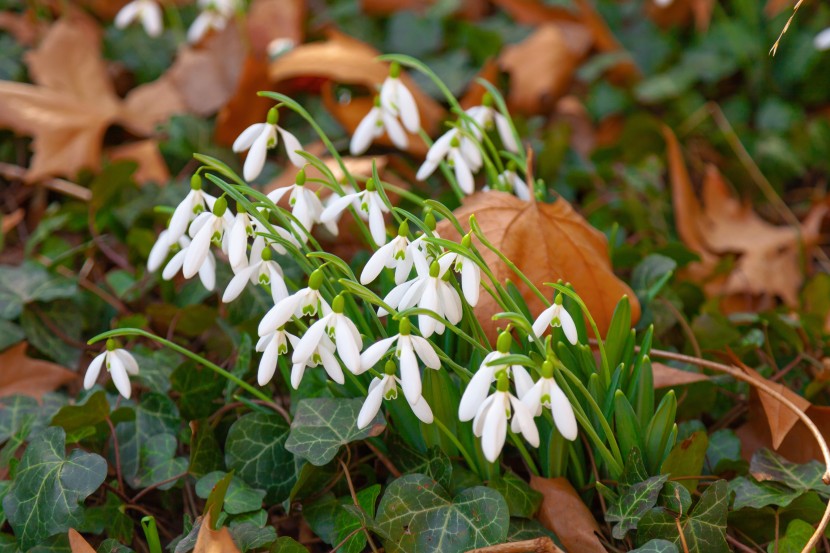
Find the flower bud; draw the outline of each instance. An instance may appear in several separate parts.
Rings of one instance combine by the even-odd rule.
[[[190,184],[192,190],[201,190],[202,186],[202,180],[201,176],[197,173],[196,173],[191,177]]]
[[[309,278],[308,287],[313,290],[319,290],[322,284],[324,276],[320,269],[315,269],[317,270],[313,271]]]
[[[334,313],[342,314],[344,311],[344,298],[343,294],[339,294],[333,299],[331,306]]]
[[[389,72],[389,76],[392,78],[398,78],[400,75],[400,65],[396,62],[392,62],[390,65]]]
[[[509,331],[504,331],[499,334],[497,341],[497,351],[504,354],[509,353],[512,342],[512,337]]]
[[[306,181],[306,174],[303,168],[298,173],[295,179],[295,182],[297,186],[304,186],[304,185]]]
[[[401,320],[399,324],[399,334],[402,336],[407,336],[411,334],[411,323],[407,317]]]
[[[272,107],[269,111],[267,115],[267,123],[270,125],[275,125],[278,123],[279,117],[278,111],[276,107]]]
[[[228,205],[227,206],[227,201],[224,196],[223,196],[216,200],[212,212],[217,217],[222,217],[225,213],[227,209]]]

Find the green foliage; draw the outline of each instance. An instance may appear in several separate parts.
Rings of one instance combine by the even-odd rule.
[[[27,262],[18,267],[0,266],[0,318],[7,319],[14,319],[20,315],[25,305],[35,302],[47,302],[55,299],[72,297],[78,292],[75,283],[69,279],[52,275],[41,266],[31,262]]]

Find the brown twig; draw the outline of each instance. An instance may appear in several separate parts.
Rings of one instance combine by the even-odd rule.
[[[117,480],[122,494],[124,494],[126,489],[124,485],[122,474],[121,461],[120,457],[119,444],[115,430],[115,428],[109,416],[105,419],[109,427],[113,441],[113,447]]]
[[[79,200],[87,202],[92,199],[92,192],[88,189],[66,180],[58,178],[42,180],[37,183],[45,188]],[[26,169],[19,166],[7,163],[0,163],[0,176],[12,180],[25,181]]]
[[[344,463],[342,459],[338,459],[340,465],[343,468],[349,490],[355,506],[361,508],[353,485],[348,467],[346,463]],[[361,527],[357,530],[363,530],[366,536],[368,542],[373,552],[378,553],[378,550],[367,528],[361,523]]]
[[[501,544],[470,550],[466,553],[565,553],[548,537],[542,537],[534,539]]]
[[[132,498],[131,503],[135,504],[138,501],[144,496],[150,492],[160,487],[169,483],[174,482],[188,475],[188,471],[184,472],[169,478],[153,484],[144,489],[138,493]]]
[[[385,455],[375,446],[368,439],[364,443],[374,454],[378,459],[385,467],[394,478],[399,478],[402,474],[391,461],[386,455]]]
[[[728,534],[727,533],[726,538],[730,545],[737,549],[746,553],[756,553],[756,550],[749,547],[739,541],[735,538]]]

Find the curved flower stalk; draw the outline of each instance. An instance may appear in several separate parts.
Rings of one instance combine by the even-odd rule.
[[[442,161],[446,160],[453,169],[459,188],[466,194],[473,194],[475,186],[473,174],[481,168],[483,162],[481,153],[476,145],[466,136],[460,132],[458,128],[453,128],[440,137],[430,148],[427,153],[426,159],[417,172],[416,179],[423,181],[432,174]]]
[[[575,440],[577,436],[577,424],[574,412],[569,400],[553,378],[554,366],[553,362],[549,359],[543,362],[539,380],[534,383],[524,367],[514,366],[514,378],[517,394],[533,416],[538,418],[542,413],[542,407],[550,409],[555,425],[564,438],[571,441]]]
[[[227,210],[227,201],[222,197],[215,201],[212,211],[200,213],[190,225],[189,233],[192,240],[191,244],[187,247],[182,268],[184,278],[190,278],[199,272],[206,262],[212,242],[221,245],[222,251],[227,252],[228,232],[233,223],[233,218]]]
[[[335,297],[332,303],[331,310],[310,326],[295,347],[292,361],[295,365],[300,364],[307,364],[327,336],[333,339],[338,355],[348,369],[353,373],[361,373],[361,360],[362,338],[354,323],[344,313],[344,298],[342,294]],[[340,378],[338,382],[342,384],[342,372]]]
[[[240,295],[248,282],[270,287],[271,294],[274,302],[277,303],[289,295],[283,276],[282,268],[272,258],[272,250],[269,246],[263,249],[252,251],[249,265],[238,272],[230,281],[221,299],[225,303],[232,301]]]
[[[96,382],[103,366],[105,366],[120,394],[128,400],[131,395],[131,387],[129,375],[136,376],[139,372],[139,367],[135,359],[127,350],[118,348],[114,340],[108,338],[105,351],[96,356],[90,364],[84,377],[84,388],[88,390],[92,388]]]
[[[429,264],[422,248],[425,242],[412,241],[408,240],[409,228],[408,223],[405,219],[399,226],[398,235],[388,243],[380,247],[368,260],[360,276],[360,284],[367,285],[374,281],[379,275],[383,268],[395,269],[395,284],[402,284],[409,276],[413,267],[417,265],[423,273],[428,271]]]
[[[512,371],[515,376],[517,369],[525,370],[517,365],[507,366],[490,363],[509,354],[512,342],[512,338],[509,332],[504,331],[499,334],[497,341],[497,350],[487,354],[465,389],[460,401],[458,415],[462,422],[471,420],[475,417],[478,410],[490,393],[490,387],[502,373],[508,374]]]
[[[319,291],[323,281],[323,273],[318,269],[313,272],[309,278],[308,286],[283,299],[268,311],[261,321],[258,327],[258,335],[263,336],[283,326],[293,317],[301,318],[307,315],[315,316],[319,313],[326,315],[331,312],[331,308]]]
[[[384,213],[389,213],[389,209],[378,192],[374,180],[371,178],[367,180],[365,190],[344,195],[329,201],[327,206],[322,212],[319,218],[320,222],[327,225],[329,229],[335,236],[338,232],[336,222],[343,211],[351,205],[355,205],[360,216],[369,223],[369,228],[374,242],[379,246],[386,244],[387,236],[384,218]]]
[[[181,271],[184,264],[185,258],[192,243],[188,236],[183,236],[178,239],[177,244],[181,248],[170,260],[165,267],[162,273],[163,280],[170,280]],[[199,277],[204,287],[209,291],[214,291],[216,280],[216,260],[212,252],[208,251],[204,260],[198,270]]]
[[[226,26],[228,21],[232,16],[237,7],[238,0],[199,0],[198,5],[201,11],[192,24],[187,33],[187,40],[192,43],[196,43],[202,40],[211,30],[216,31],[222,31]]]
[[[538,447],[540,441],[538,431],[533,416],[526,405],[521,402],[518,398],[509,392],[509,380],[506,372],[502,372],[497,378],[497,391],[485,399],[478,408],[473,421],[473,431],[476,436],[481,438],[481,446],[486,459],[491,462],[495,462],[498,458],[504,445],[507,432],[507,424],[510,420],[513,432],[522,434],[527,442],[534,447]]]
[[[307,241],[308,235],[315,224],[320,223],[323,210],[322,202],[314,192],[305,187],[306,177],[305,171],[301,169],[298,173],[295,184],[273,190],[266,196],[276,204],[289,192],[289,204],[292,214],[298,221],[291,223],[299,235],[303,237],[303,242]],[[336,235],[338,231],[337,226],[332,220],[324,224],[329,232]],[[297,226],[298,222],[301,229]]]
[[[572,317],[562,305],[563,297],[560,293],[555,299],[554,303],[540,314],[532,325],[533,333],[540,339],[548,327],[561,327],[568,341],[573,345],[577,344],[578,337],[576,327]]]
[[[277,108],[271,108],[268,113],[266,123],[255,123],[244,130],[233,143],[232,148],[234,152],[239,153],[247,150],[248,154],[243,166],[243,176],[246,181],[253,181],[259,176],[264,166],[268,150],[277,147],[280,136],[285,144],[285,149],[291,163],[301,169],[307,161],[296,152],[303,150],[301,143],[295,136],[278,125],[279,115]]]
[[[366,427],[374,419],[381,407],[383,400],[393,400],[397,398],[397,387],[399,383],[403,386],[401,379],[397,377],[395,363],[391,359],[386,363],[383,377],[374,377],[368,389],[367,397],[358,415],[357,426],[361,429]],[[405,394],[407,401],[417,418],[427,424],[433,423],[434,418],[430,406],[420,394],[413,401]]]
[[[151,37],[159,37],[163,31],[163,21],[161,8],[155,0],[133,0],[124,6],[117,14],[114,21],[115,28],[123,29],[130,25],[137,20],[141,22],[145,32]]]
[[[360,356],[360,371],[354,374],[360,374],[375,366],[394,344],[395,346],[395,356],[399,359],[401,376],[398,380],[402,387],[407,400],[410,404],[417,403],[419,398],[422,394],[422,386],[421,375],[418,363],[419,358],[427,368],[437,370],[441,368],[440,360],[429,341],[422,337],[411,334],[411,324],[408,318],[400,320],[399,334],[383,339],[368,347]]]

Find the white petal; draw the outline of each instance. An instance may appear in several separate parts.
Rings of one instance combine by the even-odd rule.
[[[432,162],[436,165],[448,155],[452,142],[452,141],[458,134],[458,129],[450,129],[435,141],[428,151],[425,159]]]
[[[412,335],[409,339],[417,355],[426,366],[433,369],[440,369],[440,359],[429,341],[419,336]]]
[[[161,34],[163,30],[162,15],[159,6],[154,2],[147,2],[142,11],[142,24],[147,34],[152,37],[157,37]]]
[[[445,317],[451,324],[459,324],[463,314],[463,309],[460,297],[454,287],[442,280],[439,284],[440,298]]]
[[[278,126],[278,129],[289,159],[293,165],[299,168],[304,167],[307,162],[307,159],[295,152],[303,151],[300,141],[291,133]]]
[[[185,234],[188,224],[194,216],[193,212],[194,204],[194,192],[192,189],[175,209],[168,226],[170,244],[174,243]]]
[[[410,343],[408,340],[403,340],[399,343],[400,367],[402,388],[407,401],[411,404],[416,403],[422,392],[422,386],[420,370],[418,364],[417,359]]]
[[[360,345],[355,339],[353,333],[345,320],[345,315],[338,317],[335,326],[335,339],[338,353],[347,369],[354,374],[358,374],[361,369]]]
[[[573,319],[569,313],[562,307],[559,311],[559,319],[564,333],[569,342],[573,345],[577,344],[578,334]]]
[[[507,424],[506,414],[501,397],[495,399],[492,406],[488,411],[485,419],[483,428],[481,446],[486,459],[491,462],[496,462],[501,452],[506,438]],[[502,392],[497,392],[497,394],[505,394]]]
[[[518,397],[523,398],[534,385],[534,382],[525,368],[520,365],[514,365],[511,367],[513,379],[515,384]]]
[[[553,384],[550,391],[551,397],[551,407],[553,418],[557,428],[565,438],[572,441],[576,439],[577,435],[577,424],[573,409],[567,397],[558,385]]]
[[[247,264],[248,260],[247,255],[248,238],[247,229],[249,223],[248,218],[245,214],[237,214],[233,224],[228,235],[229,237],[228,254],[231,267],[237,270]]]
[[[322,318],[310,326],[306,332],[301,338],[299,343],[295,349],[292,358],[292,363],[306,363],[312,356],[315,350],[320,342],[323,335],[326,331],[326,327],[329,322],[328,318]]]
[[[276,370],[278,359],[279,345],[277,340],[272,339],[269,342],[264,352],[259,364],[257,376],[257,381],[260,386],[265,386],[272,378]],[[295,390],[298,386],[294,386]]]
[[[187,248],[183,266],[183,275],[187,278],[191,278],[196,275],[206,258],[209,251],[213,229],[212,225],[206,224],[196,235],[191,245]]]
[[[254,141],[249,150],[243,166],[243,176],[246,181],[250,182],[256,179],[261,173],[265,163],[268,148],[272,140],[273,131],[273,127],[269,125],[263,131]]]
[[[460,152],[465,161],[473,172],[478,171],[483,163],[481,153],[476,143],[468,137],[463,137],[460,143]]]
[[[384,303],[395,309],[400,309],[399,305],[401,301],[407,294],[414,284],[420,281],[416,280],[408,281],[394,287],[383,299]],[[389,313],[381,307],[377,312],[378,316],[384,316]]]
[[[550,325],[555,313],[556,304],[555,304],[543,310],[534,322],[532,326],[533,332],[540,340],[544,333]]]
[[[229,283],[222,297],[222,302],[227,303],[234,300],[242,293],[252,274],[259,271],[261,265],[257,264],[258,265],[252,265],[242,270],[233,277]]]
[[[277,264],[272,261],[267,263],[268,265],[268,270],[270,277],[270,286],[273,300],[275,304],[289,296],[288,290],[284,281],[282,274],[277,269]]]
[[[181,250],[174,255],[165,267],[162,273],[162,278],[165,280],[171,280],[180,271],[183,264],[186,253],[186,248],[185,250]]]
[[[482,364],[467,385],[459,404],[459,420],[464,421],[471,420],[489,393],[490,387],[494,379],[495,367],[485,364],[493,358],[488,354]]]
[[[141,10],[142,6],[140,0],[137,0],[125,5],[117,14],[114,20],[115,27],[119,29],[123,29],[132,23],[136,18]]]
[[[481,276],[480,269],[476,263],[470,259],[464,259],[461,272],[462,282],[462,290],[467,301],[473,307],[477,305],[480,292],[480,284]]]
[[[521,401],[527,406],[529,411],[536,416],[541,415],[541,398],[546,387],[545,384],[545,379],[540,379],[521,396]]]
[[[484,423],[488,411],[496,398],[496,395],[492,395],[487,397],[477,410],[473,422],[473,432],[476,437],[481,437],[484,427]]]
[[[510,395],[510,401],[513,408],[513,419],[527,442],[534,447],[539,447],[539,436],[538,429],[534,421],[533,416],[526,406],[512,395]]]
[[[133,375],[138,375],[139,371],[139,367],[136,360],[127,350],[123,349],[117,349],[113,351],[113,355],[117,355],[123,364],[128,374]]]
[[[274,204],[278,204],[282,198],[285,194],[293,191],[296,187],[296,185],[288,185],[290,186],[281,187],[273,190],[267,194],[267,198],[269,198]]]
[[[172,245],[169,239],[169,231],[163,230],[159,235],[150,252],[148,258],[147,267],[150,272],[154,272],[160,268],[167,256]]]
[[[422,181],[429,177],[435,170],[439,166],[439,161],[432,161],[427,158],[420,167],[416,174],[416,180]]]
[[[129,378],[126,369],[121,360],[118,356],[111,354],[107,356],[107,362],[109,371],[114,384],[121,395],[127,399],[129,399],[131,395],[131,388]]]
[[[93,387],[97,380],[100,373],[100,370],[104,362],[107,352],[105,351],[94,358],[87,369],[84,380],[84,388],[88,390]]]
[[[258,327],[258,333],[260,336],[269,334],[282,326],[291,319],[301,299],[297,293],[284,299],[278,303],[268,311],[261,321]]]
[[[397,88],[397,96],[398,108],[401,120],[405,128],[411,133],[417,133],[420,128],[420,119],[417,105],[412,94],[403,83],[399,81]]]
[[[393,114],[387,111],[383,111],[381,115],[385,129],[392,142],[398,149],[405,150],[409,146],[409,141],[405,131]]]
[[[418,305],[420,308],[436,312],[438,308],[438,290],[437,285],[434,279],[430,277],[424,288],[422,296]],[[431,315],[425,314],[418,314],[418,326],[422,335],[426,338],[434,333],[436,329],[436,321]]]
[[[357,425],[359,429],[365,428],[372,422],[380,409],[383,399],[384,387],[385,381],[388,375],[382,380],[378,378],[374,378],[371,383],[368,392],[367,397],[359,413],[357,420]]]
[[[302,380],[306,366],[306,363],[297,363],[292,365],[291,379],[291,383],[292,387],[296,390],[299,386]]]
[[[459,188],[466,194],[472,194],[475,189],[473,176],[469,166],[462,155],[457,150],[453,150],[450,155],[453,162],[454,172]]]
[[[360,276],[360,283],[366,285],[374,281],[392,257],[394,245],[391,242],[380,247],[370,258],[367,262]]]
[[[211,252],[209,252],[199,270],[199,277],[204,287],[209,291],[213,291],[215,287],[215,281],[216,263],[215,258]]]
[[[357,194],[349,194],[330,200],[326,208],[322,212],[320,216],[320,221],[324,223],[336,220],[346,208],[348,208],[357,197]]]
[[[515,153],[519,153],[519,147],[515,140],[512,130],[508,121],[501,113],[495,112],[494,117],[497,130],[503,145],[509,151]]]
[[[373,107],[361,121],[358,125],[352,137],[350,144],[350,153],[353,155],[359,155],[365,152],[368,148],[375,136],[378,121],[380,117],[380,111],[377,107]]]
[[[398,339],[398,335],[396,335],[388,338],[382,339],[368,347],[360,356],[360,365],[361,369],[359,374],[375,366],[381,358],[387,352],[394,342]]]
[[[345,380],[343,372],[341,367],[337,360],[334,356],[332,352],[325,348],[320,348],[318,351],[320,355],[324,369],[325,369],[329,377],[335,382],[342,385]]]
[[[376,244],[380,246],[385,244],[387,239],[386,229],[382,211],[373,202],[369,202],[369,226],[372,237]]]
[[[203,211],[194,217],[188,229],[188,233],[190,237],[194,237],[204,226],[215,219],[215,216],[209,211]]]
[[[813,42],[814,46],[817,50],[822,51],[830,49],[830,26],[820,32],[816,35]]]
[[[410,402],[410,406],[418,419],[427,424],[431,424],[434,419],[431,409],[425,399],[421,395],[414,404]]]

